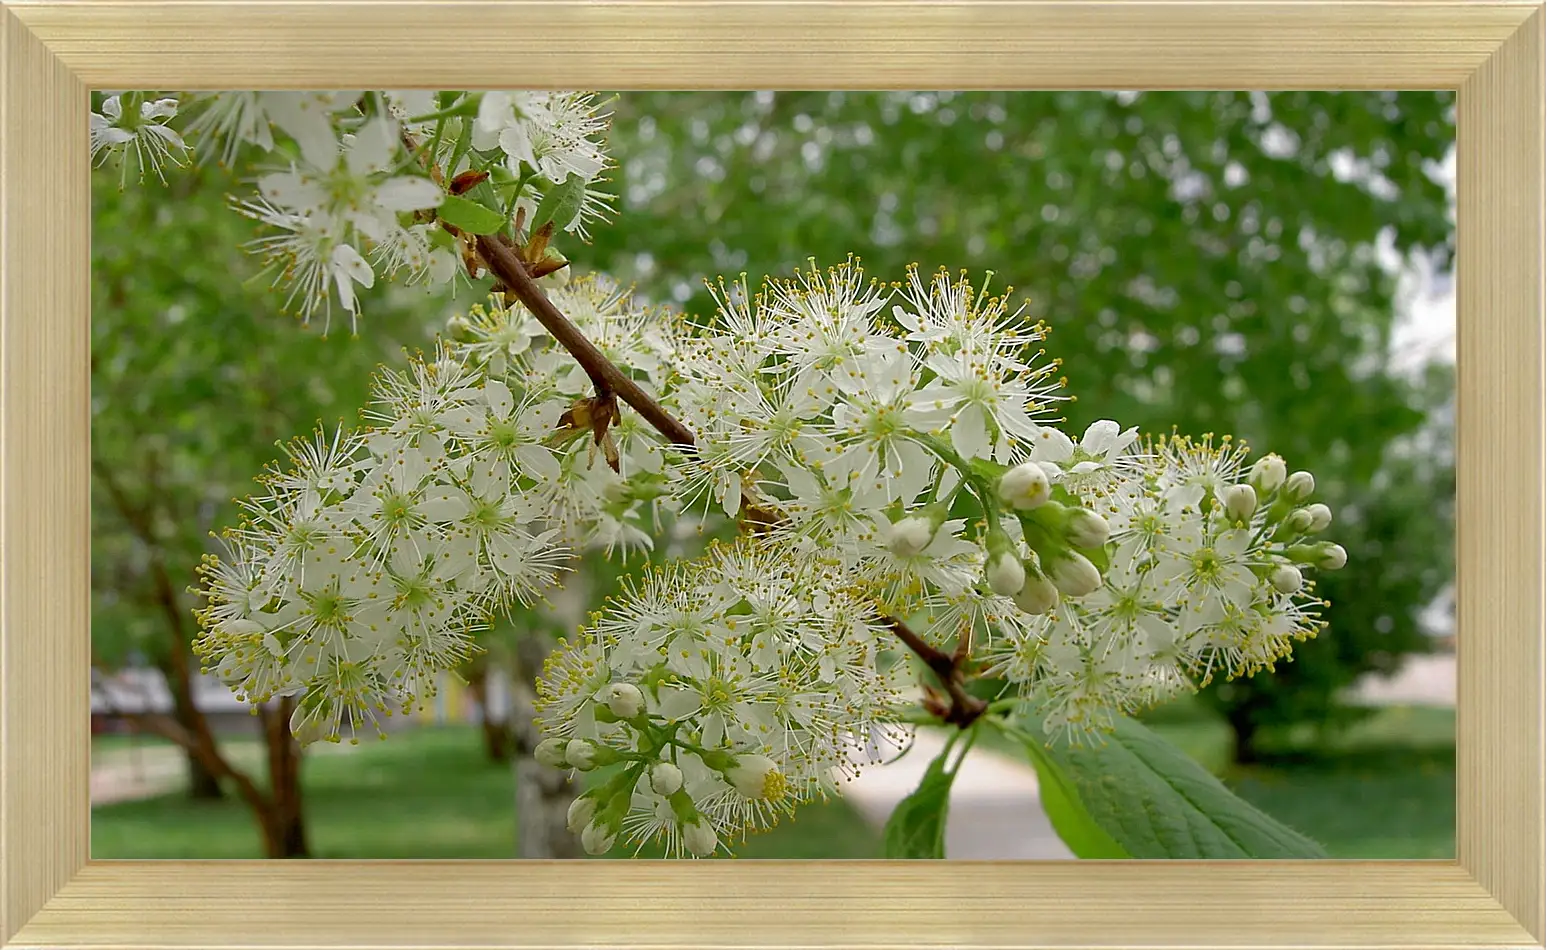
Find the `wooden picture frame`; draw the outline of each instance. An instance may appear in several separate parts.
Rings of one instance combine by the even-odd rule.
[[[943,2],[600,0],[593,2],[208,2],[204,0],[8,0],[0,5],[0,677],[0,945],[7,947],[1025,947],[1060,946],[1405,947],[1542,946],[1544,938],[1543,675],[1543,115],[1544,11],[1541,2],[1025,2],[1018,0]],[[91,88],[464,88],[1446,88],[1458,90],[1458,609],[1459,653],[1457,860],[1421,862],[764,863],[760,862],[100,862],[88,860],[89,414],[89,91]]]

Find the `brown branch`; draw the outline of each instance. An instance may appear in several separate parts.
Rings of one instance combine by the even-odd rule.
[[[481,235],[476,238],[477,249],[491,270],[509,291],[517,297],[538,320],[553,338],[571,354],[588,374],[600,398],[615,394],[641,414],[654,428],[673,443],[690,446],[696,442],[693,433],[617,367],[563,314],[557,309],[527,272],[525,267],[514,251],[494,237]]]
[[[959,649],[954,654],[947,654],[927,643],[901,620],[884,616],[883,620],[898,638],[927,665],[945,688],[950,700],[948,707],[935,696],[930,696],[926,701],[926,708],[945,722],[964,729],[987,711],[987,702],[968,693],[965,688],[964,663],[967,651]]]

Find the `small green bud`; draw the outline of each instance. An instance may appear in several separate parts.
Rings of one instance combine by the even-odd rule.
[[[592,795],[585,795],[575,799],[568,808],[566,819],[566,824],[571,833],[579,833],[590,824],[597,811],[597,801]]]
[[[1315,479],[1311,473],[1304,471],[1298,471],[1289,476],[1283,487],[1285,494],[1293,500],[1298,501],[1306,500],[1315,490]]]
[[[602,693],[603,700],[614,715],[623,720],[633,719],[644,710],[645,700],[642,691],[632,683],[618,682],[605,687]]]
[[[569,766],[565,756],[565,749],[567,745],[567,741],[561,738],[548,738],[539,742],[533,750],[533,758],[542,765],[558,768],[565,768]]]
[[[1258,504],[1257,493],[1251,485],[1239,484],[1227,487],[1223,494],[1224,505],[1227,516],[1233,522],[1247,522],[1255,512]]]
[[[1270,454],[1258,460],[1253,466],[1250,472],[1250,482],[1259,493],[1265,496],[1274,493],[1284,482],[1287,475],[1287,468],[1283,459],[1275,454]]]
[[[697,857],[706,857],[714,853],[718,846],[717,834],[707,820],[700,815],[696,820],[681,824],[681,831],[684,848]]]
[[[684,781],[682,772],[675,764],[668,762],[660,762],[651,767],[649,774],[649,782],[652,789],[658,794],[665,796],[669,796],[681,789]]]

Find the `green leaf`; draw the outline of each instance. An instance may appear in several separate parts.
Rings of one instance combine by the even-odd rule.
[[[586,182],[579,176],[571,174],[562,182],[549,189],[543,197],[534,214],[529,230],[534,233],[550,220],[554,222],[555,230],[562,230],[574,221],[582,207],[585,194]]]
[[[914,858],[944,858],[944,838],[949,806],[949,794],[956,770],[947,770],[946,763],[953,746],[949,744],[929,765],[917,788],[895,807],[884,828],[884,857],[893,859]]]
[[[1134,720],[1120,717],[1113,734],[1078,747],[1060,739],[1049,743],[1040,728],[1024,723],[1028,748],[1041,741],[1043,754],[1067,776],[1067,786],[1093,822],[1131,857],[1145,859],[1258,859],[1326,858],[1325,852],[1316,842],[1285,826],[1232,793],[1220,781],[1182,752]]]
[[[502,214],[461,196],[447,195],[436,210],[441,219],[466,232],[477,235],[493,234],[501,230],[506,224],[506,220]]]
[[[1042,743],[1033,737],[1021,733],[1020,737],[1037,774],[1039,799],[1043,808],[1059,837],[1078,859],[1119,859],[1132,856],[1094,820],[1083,804],[1072,782],[1057,762],[1051,759]]]

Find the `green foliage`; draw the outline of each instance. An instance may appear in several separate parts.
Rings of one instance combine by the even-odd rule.
[[[786,273],[810,256],[829,264],[857,251],[871,273],[895,280],[908,262],[992,271],[1054,329],[1047,345],[1082,398],[1064,407],[1072,431],[1106,417],[1153,432],[1230,433],[1316,473],[1319,499],[1338,515],[1329,536],[1348,549],[1349,566],[1323,583],[1331,629],[1274,674],[1211,689],[1210,698],[1242,720],[1271,725],[1333,715],[1337,693],[1357,677],[1427,644],[1416,617],[1451,577],[1453,479],[1448,454],[1413,443],[1429,413],[1451,399],[1448,372],[1413,381],[1392,371],[1389,356],[1396,282],[1373,249],[1377,241],[1445,267],[1454,245],[1447,196],[1427,172],[1454,143],[1453,94],[1446,92],[910,93],[792,92],[788,93],[631,93],[617,99],[612,143],[618,161],[619,215],[578,263],[608,270],[700,315],[711,311],[699,280],[723,273]],[[1377,170],[1384,184],[1335,172],[1340,163]]]
[[[567,227],[581,212],[586,192],[586,181],[579,176],[571,174],[564,182],[558,184],[544,195],[537,207],[529,224],[530,232],[535,233],[551,220],[557,230]]]
[[[1054,829],[1064,843],[1078,859],[1117,859],[1132,857],[1095,819],[1080,798],[1079,790],[1059,762],[1053,758],[1044,742],[1032,736],[1021,734],[1019,740],[1037,775],[1039,801]]]
[[[949,764],[954,751],[954,743],[948,743],[929,764],[916,789],[895,806],[883,830],[885,857],[891,859],[943,859],[945,855],[945,833],[948,819],[950,791],[962,760],[958,757],[954,765]]]
[[[469,199],[453,195],[446,195],[437,209],[438,215],[447,222],[468,233],[479,235],[493,234],[504,228],[507,222],[505,216],[500,212],[486,207]]]
[[[1289,858],[1326,858],[1322,847],[1239,798],[1186,754],[1132,719],[1118,718],[1115,732],[1099,745],[1074,745],[1057,738],[1051,740],[1033,725],[1024,725],[1020,737],[1037,768],[1042,789],[1056,793],[1049,800],[1049,817],[1062,838],[1078,856],[1190,859]],[[1070,814],[1070,796],[1076,799],[1085,814]],[[1110,837],[1104,842],[1088,826],[1091,821]],[[1065,777],[1048,785],[1049,773]]]

